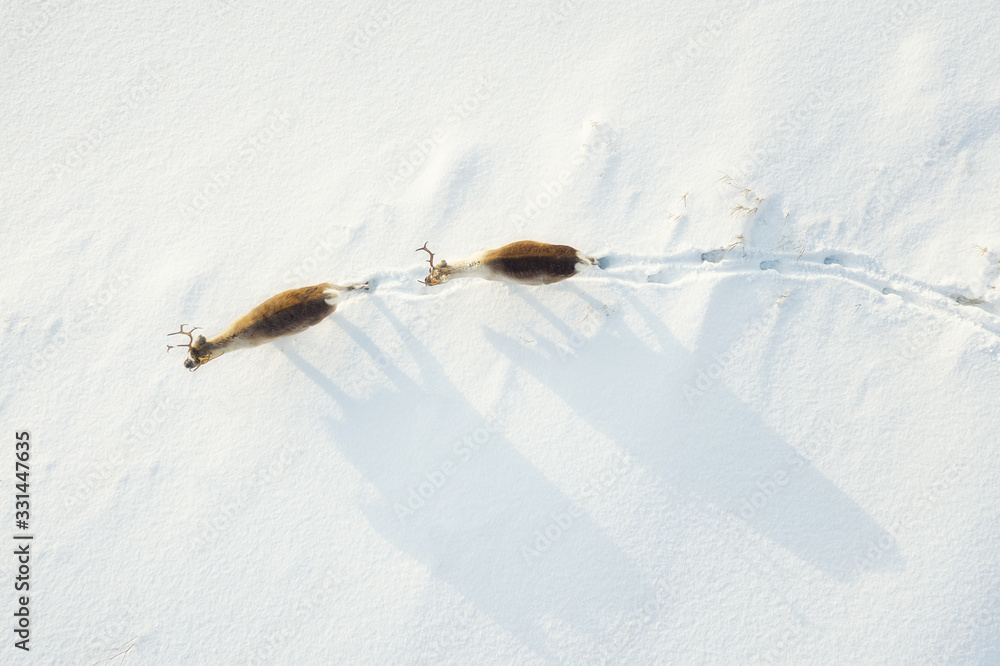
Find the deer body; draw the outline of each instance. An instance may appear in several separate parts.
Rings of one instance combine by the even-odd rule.
[[[574,275],[587,266],[596,265],[599,261],[569,246],[555,245],[533,241],[519,241],[496,249],[482,251],[466,259],[452,264],[443,260],[434,266],[432,253],[430,261],[432,267],[424,283],[430,285],[440,284],[453,278],[478,277],[489,280],[532,285],[539,285],[555,283]]]
[[[335,311],[344,293],[368,288],[368,283],[341,287],[327,282],[316,285],[289,290],[272,297],[232,323],[224,332],[210,339],[202,335],[194,339],[191,331],[181,330],[169,335],[186,334],[191,338],[191,343],[183,346],[189,347],[189,358],[185,360],[185,367],[195,370],[203,364],[227,352],[261,345],[278,338],[296,334],[320,322]]]

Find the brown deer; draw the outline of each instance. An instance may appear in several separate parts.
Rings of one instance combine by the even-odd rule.
[[[431,286],[440,284],[453,278],[478,277],[489,280],[530,285],[539,285],[555,283],[574,275],[587,266],[598,264],[598,260],[566,245],[555,245],[533,241],[518,241],[499,248],[480,252],[462,261],[451,264],[445,261],[434,264],[434,255],[427,247],[427,243],[416,251],[428,251],[430,267],[429,274],[422,282]]]
[[[335,311],[343,294],[357,290],[368,290],[368,283],[345,286],[322,283],[317,285],[289,290],[272,297],[232,323],[230,327],[219,335],[207,340],[203,334],[194,339],[193,333],[198,327],[185,331],[183,323],[178,331],[167,335],[187,335],[190,343],[179,345],[168,345],[168,351],[175,347],[189,347],[189,356],[183,365],[192,371],[227,352],[264,344],[277,338],[296,334],[320,322]]]

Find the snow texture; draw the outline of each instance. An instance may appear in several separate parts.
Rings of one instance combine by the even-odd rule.
[[[567,0],[493,4],[180,2],[143,4],[15,0],[0,7],[2,322],[0,384],[2,537],[14,534],[14,432],[32,433],[32,651],[15,650],[9,613],[0,661],[44,664],[465,664],[1000,663],[1000,458],[997,454],[1000,342],[1000,5],[986,0],[798,3],[790,0],[604,4]],[[374,285],[307,332],[184,371],[182,350],[164,349],[181,322],[214,335],[268,297],[295,286],[367,281]],[[424,244],[450,261],[523,238],[574,246],[602,263],[556,285],[532,287],[467,279],[427,288]],[[14,610],[14,556],[0,557],[8,613]]]

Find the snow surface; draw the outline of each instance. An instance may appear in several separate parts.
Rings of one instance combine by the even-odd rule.
[[[13,533],[13,432],[32,432],[32,652],[14,649],[10,614],[0,661],[55,664],[598,663],[1000,663],[1000,461],[998,439],[1000,212],[1000,6],[990,0],[798,3],[789,0],[603,4],[570,0],[473,6],[463,3],[148,3],[15,0],[2,6],[0,186],[3,251],[0,413],[8,442],[0,477],[5,535]],[[184,322],[214,334],[265,299],[292,286],[367,279],[376,285],[300,336],[223,357],[190,374],[165,335]],[[569,244],[605,262],[562,284],[534,288],[463,279],[428,289],[423,242],[450,261],[522,238]],[[8,582],[16,564],[9,553],[0,564]]]

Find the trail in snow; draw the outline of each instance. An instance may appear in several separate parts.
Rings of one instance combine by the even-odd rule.
[[[600,260],[600,270],[584,270],[576,279],[607,279],[630,284],[681,284],[696,279],[756,274],[762,271],[775,270],[784,277],[797,280],[826,279],[839,280],[868,288],[888,298],[897,297],[914,307],[946,314],[966,321],[1000,337],[1000,306],[981,297],[966,296],[952,289],[881,270],[870,257],[844,252],[811,253],[802,255],[765,253],[749,250],[721,248],[706,252],[693,252],[657,257],[623,254],[606,254]],[[406,300],[446,295],[460,286],[458,281],[430,289],[422,284],[423,270],[393,270],[376,273],[370,277],[371,292],[402,294]],[[975,316],[967,308],[979,309],[984,314]]]
[[[911,306],[944,313],[972,323],[1000,338],[1000,307],[981,297],[968,297],[952,289],[881,270],[870,257],[842,252],[812,253],[801,255],[764,253],[747,250],[720,248],[709,252],[696,252],[658,258],[623,255],[608,255],[602,259],[602,265],[609,277],[631,281],[665,284],[678,284],[697,278],[753,274],[763,271],[773,270],[790,279],[831,279],[844,281],[871,289],[886,297],[898,297]],[[978,316],[969,316],[972,312],[955,309],[956,305],[980,310],[985,314]],[[636,273],[637,269],[645,270],[646,278]],[[735,253],[739,256],[728,260]]]

